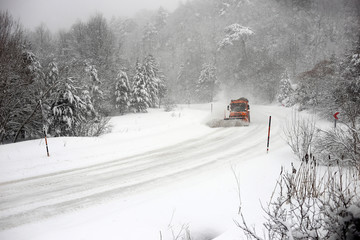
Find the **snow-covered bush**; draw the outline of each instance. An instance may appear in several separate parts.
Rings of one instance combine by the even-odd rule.
[[[267,207],[263,207],[267,217],[267,221],[264,224],[266,234],[261,238],[255,231],[248,226],[244,217],[240,212],[242,222],[236,222],[237,226],[242,229],[249,239],[280,239],[291,239],[295,240],[306,239],[311,239],[354,240],[360,238],[360,197],[359,193],[360,181],[360,172],[351,168],[344,168],[337,166],[330,168],[319,167],[314,159],[310,159],[308,163],[303,162],[298,169],[293,168],[291,172],[281,170],[279,181],[276,184],[275,193]]]
[[[324,164],[331,165],[335,163],[339,163],[343,165],[360,166],[360,142],[355,140],[360,138],[360,130],[352,129],[349,125],[343,124],[337,124],[337,127],[332,129],[320,131],[317,141],[315,141],[314,152],[318,157]]]
[[[107,117],[99,115],[96,118],[90,119],[82,123],[79,127],[77,131],[80,137],[81,136],[86,136],[97,137],[103,134],[110,132],[111,128],[110,124],[109,126],[110,117]]]
[[[167,112],[173,111],[176,107],[175,101],[168,96],[164,99],[164,110]]]

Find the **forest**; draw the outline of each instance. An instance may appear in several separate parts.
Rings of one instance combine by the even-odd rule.
[[[162,105],[202,103],[216,101],[219,94],[234,98],[246,95],[258,103],[269,103],[278,102],[285,106],[299,105],[299,109],[314,110],[325,116],[340,109],[353,132],[354,142],[359,142],[357,130],[360,112],[360,3],[356,0],[193,0],[180,3],[175,11],[169,12],[162,8],[155,11],[144,10],[131,18],[117,16],[107,19],[100,13],[95,13],[87,19],[75,21],[71,28],[54,32],[43,23],[31,30],[23,28],[20,22],[2,10],[0,15],[0,142],[5,143],[42,137],[44,132],[51,136],[96,136],[106,131],[109,116],[138,112],[146,112],[148,108],[158,107]]]

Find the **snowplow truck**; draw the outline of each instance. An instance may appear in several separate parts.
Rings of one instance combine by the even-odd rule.
[[[227,110],[230,111],[229,116],[230,117],[225,117],[224,120],[239,120],[245,124],[243,125],[248,125],[250,122],[250,109],[249,102],[247,98],[240,98],[236,100],[231,100],[230,105],[227,106]]]

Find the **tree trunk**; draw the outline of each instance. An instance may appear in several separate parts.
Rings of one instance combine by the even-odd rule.
[[[35,108],[28,118],[22,123],[17,132],[14,138],[13,142],[14,144],[17,140],[21,131],[25,125],[27,123],[28,123],[31,118],[32,118],[40,104],[40,101],[35,107]]]
[[[35,107],[35,108],[28,118],[22,123],[17,132],[14,138],[13,142],[14,144],[17,140],[21,131],[25,125],[25,124],[29,122],[30,120],[34,115],[37,110],[37,109],[40,105],[41,101],[49,92],[52,89],[59,83],[55,82],[54,84],[50,86],[40,98],[38,102]]]

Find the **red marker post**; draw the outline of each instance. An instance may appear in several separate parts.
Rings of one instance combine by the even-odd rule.
[[[269,116],[269,126],[268,131],[267,146],[267,154],[269,150],[270,135],[271,121],[271,116]]]
[[[43,129],[43,130],[45,141],[47,154],[48,158],[50,156],[49,153],[48,145],[47,140],[47,130],[44,124]],[[42,106],[42,102],[40,98],[39,102],[43,118],[44,119],[45,119],[44,114],[44,112]]]
[[[335,129],[336,128],[336,124],[338,119],[340,119],[336,116],[340,113],[338,112],[336,112],[333,116],[335,120],[334,125]]]
[[[49,152],[47,140],[47,136],[45,128],[44,127],[44,132],[45,142],[46,146],[47,156],[50,157]]]

